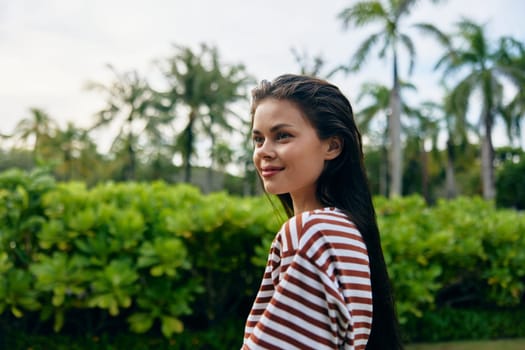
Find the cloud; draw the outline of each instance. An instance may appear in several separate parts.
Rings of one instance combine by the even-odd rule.
[[[81,1],[53,0],[26,0],[0,3],[0,100],[2,104],[0,132],[9,132],[16,122],[27,115],[29,107],[45,106],[49,114],[63,124],[70,119],[82,126],[103,103],[101,96],[82,90],[86,80],[106,82],[112,77],[104,66],[111,62],[119,71],[134,69],[150,74],[152,60],[168,56],[172,51],[172,43],[195,47],[202,42],[217,46],[224,61],[230,63],[244,63],[249,71],[259,79],[272,78],[284,72],[298,71],[290,50],[293,46],[312,55],[322,54],[330,67],[346,63],[368,32],[364,30],[351,28],[345,31],[335,15],[352,2],[345,0],[327,2],[314,0],[271,0],[263,1],[228,0],[218,1],[154,0],[147,2],[140,0],[101,0]],[[488,21],[489,34],[495,38],[501,35],[511,34],[525,42],[525,31],[521,17],[525,10],[525,2],[518,0],[503,0],[496,2],[484,2],[482,7],[476,0],[455,0],[432,6],[428,1],[419,2],[406,24],[422,21],[430,21],[447,29],[462,13],[478,20]],[[431,69],[440,49],[436,44],[412,31],[418,53],[417,70],[413,77],[422,97],[437,97],[436,75]],[[371,55],[365,71],[333,79],[353,100],[362,82],[367,79],[390,84],[391,66]],[[406,73],[406,62],[402,61],[402,74]]]

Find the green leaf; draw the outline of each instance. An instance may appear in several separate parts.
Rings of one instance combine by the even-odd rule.
[[[12,314],[17,318],[21,318],[23,315],[22,311],[16,307],[14,306],[12,306],[11,309]]]
[[[141,313],[137,312],[128,317],[127,321],[130,323],[130,327],[133,332],[140,333],[144,333],[148,331],[152,326],[153,324],[154,318],[152,315],[145,313]]]
[[[63,309],[59,309],[55,311],[55,315],[53,329],[55,332],[59,332],[63,327],[64,323],[65,316],[64,318],[64,313]]]
[[[161,318],[161,330],[164,336],[168,338],[174,333],[181,333],[184,329],[183,323],[178,319],[174,317],[164,316],[162,317]]]

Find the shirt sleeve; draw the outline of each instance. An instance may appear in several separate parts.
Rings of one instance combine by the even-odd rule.
[[[309,226],[308,232],[300,232],[306,238],[298,249],[281,252],[281,268],[278,273],[279,277],[272,276],[271,258],[264,275],[272,280],[271,287],[267,285],[265,308],[260,310],[243,345],[243,350],[280,349],[292,350],[365,349],[371,324],[371,292],[366,248],[364,252],[350,247],[361,247],[362,241],[355,241],[350,235],[323,224]],[[351,315],[355,309],[356,316]]]
[[[298,253],[293,257],[293,261],[283,275],[272,297],[249,338],[245,342],[245,349],[310,349],[314,350],[329,349],[336,349],[338,345],[332,342],[340,338],[336,329],[330,329],[330,319],[335,318],[340,320],[346,318],[337,316],[340,308],[331,291],[330,281],[302,254]]]

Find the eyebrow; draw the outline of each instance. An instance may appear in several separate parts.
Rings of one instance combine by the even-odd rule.
[[[273,133],[279,130],[280,129],[288,127],[293,127],[293,125],[284,123],[280,123],[282,124],[277,124],[273,126],[270,128],[270,132]],[[255,129],[251,132],[254,134],[261,134],[261,132],[259,130]]]

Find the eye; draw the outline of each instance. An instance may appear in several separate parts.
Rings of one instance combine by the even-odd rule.
[[[292,137],[292,135],[286,132],[280,132],[276,134],[276,140],[279,141],[284,141]]]
[[[252,140],[252,141],[255,146],[259,146],[263,144],[264,140],[265,139],[261,136],[257,135],[253,135]]]

